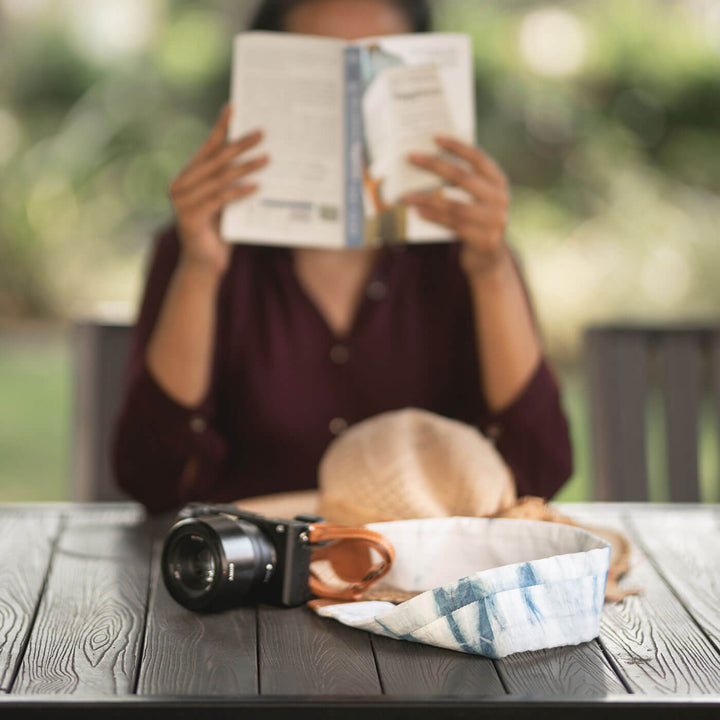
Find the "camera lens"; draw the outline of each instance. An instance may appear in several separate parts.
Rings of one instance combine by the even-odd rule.
[[[174,544],[170,561],[174,568],[178,571],[180,576],[179,581],[192,592],[202,592],[212,585],[215,576],[217,565],[211,549],[203,537],[196,535],[186,535],[179,538],[178,542]]]
[[[239,605],[253,600],[259,589],[270,580],[276,565],[276,552],[273,544],[256,525],[229,515],[217,514],[182,520],[171,528],[164,545],[162,560],[163,577],[169,592],[179,603],[192,610],[216,610]]]

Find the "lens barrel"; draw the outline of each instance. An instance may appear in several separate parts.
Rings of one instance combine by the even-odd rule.
[[[191,610],[212,611],[238,606],[254,600],[276,570],[277,558],[274,545],[257,526],[242,519],[223,514],[215,514],[181,520],[172,527],[165,541],[161,562],[164,581],[169,592],[176,601]]]

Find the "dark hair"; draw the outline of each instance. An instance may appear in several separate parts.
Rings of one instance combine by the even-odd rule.
[[[309,2],[313,0],[262,0],[249,27],[250,30],[278,31],[284,30],[285,20],[289,12],[295,7],[305,2]],[[431,30],[432,23],[431,12],[428,0],[385,0],[403,13],[406,17],[413,32],[427,32]]]

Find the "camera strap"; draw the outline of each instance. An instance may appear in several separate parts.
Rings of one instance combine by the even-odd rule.
[[[386,537],[374,531],[359,527],[351,527],[325,522],[311,525],[309,529],[309,540],[314,547],[310,569],[309,590],[318,597],[343,600],[359,600],[368,587],[381,578],[390,570],[395,556],[394,546]],[[343,583],[331,585],[319,576],[318,572],[313,569],[313,562],[324,561],[331,566],[334,576]],[[380,557],[380,561],[374,564],[370,550],[375,551]]]

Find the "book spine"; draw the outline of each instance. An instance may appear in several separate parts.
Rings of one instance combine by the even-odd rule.
[[[364,227],[363,186],[363,144],[362,95],[363,89],[361,69],[360,48],[349,47],[345,49],[345,200],[346,247],[357,247],[363,245]]]

